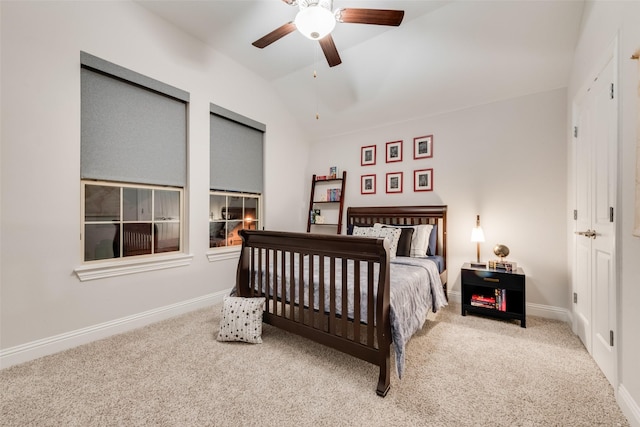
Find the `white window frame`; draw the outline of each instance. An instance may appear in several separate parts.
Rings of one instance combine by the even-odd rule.
[[[185,190],[180,187],[174,187],[91,180],[81,180],[81,227],[80,236],[83,265],[73,270],[81,281],[117,276],[146,271],[189,265],[194,255],[185,253]],[[122,213],[123,207],[123,188],[142,189],[164,191],[168,190],[179,192],[180,197],[179,220],[171,219],[156,220],[152,212],[151,218],[148,222],[152,224],[179,223],[179,249],[175,251],[148,254],[87,261],[84,260],[85,242],[85,225],[103,223],[99,221],[85,221],[85,185],[110,186],[120,188],[120,219],[116,222],[121,225],[119,233],[123,233],[123,224],[141,221],[124,221]],[[114,221],[106,221],[105,223],[114,223]],[[154,203],[152,198],[152,208]]]
[[[256,229],[262,229],[263,220],[262,215],[262,194],[254,193],[239,192],[218,190],[211,190],[209,193],[209,201],[211,200],[211,196],[226,196],[226,206],[229,207],[229,197],[242,197],[243,199],[256,199],[257,203],[257,210],[256,214],[257,218],[256,223]],[[229,259],[237,259],[239,255],[242,245],[229,245],[231,246],[209,247],[207,254],[209,261],[217,261]],[[227,223],[233,220],[216,218],[214,213],[210,211],[209,218],[209,226],[215,222],[223,222]],[[244,200],[243,201],[243,213],[244,211]]]

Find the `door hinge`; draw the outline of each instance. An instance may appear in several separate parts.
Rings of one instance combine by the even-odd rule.
[[[574,126],[574,130],[573,134],[574,138],[577,138],[578,134],[578,127],[576,126]]]
[[[614,222],[614,209],[615,208],[611,207],[609,209],[609,220],[610,222]]]
[[[610,99],[614,99],[614,83],[611,83],[610,90]]]
[[[578,211],[576,210],[574,210],[573,213],[573,219],[576,220],[577,220]]]
[[[575,291],[573,294],[573,302],[576,303],[577,303],[578,299],[578,295]]]
[[[614,333],[611,329],[610,331],[610,346],[613,347],[614,345]]]

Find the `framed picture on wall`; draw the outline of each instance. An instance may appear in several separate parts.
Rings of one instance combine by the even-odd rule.
[[[386,162],[388,163],[393,162],[397,162],[402,161],[402,140],[398,141],[388,142],[386,144]]]
[[[423,191],[433,191],[433,169],[414,170],[414,192]]]
[[[372,175],[362,175],[361,178],[361,194],[375,194],[376,192],[376,175],[374,174]]]
[[[403,181],[403,172],[395,172],[391,173],[386,173],[386,193],[402,193]]]
[[[376,164],[376,148],[375,144],[370,146],[363,146],[361,149],[361,166],[367,166]]]
[[[423,136],[414,138],[414,159],[429,158],[433,157],[433,135]]]

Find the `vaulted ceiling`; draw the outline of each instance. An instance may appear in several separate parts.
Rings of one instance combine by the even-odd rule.
[[[406,11],[400,27],[338,23],[332,34],[343,63],[330,69],[317,42],[307,39],[296,31],[261,50],[250,44],[278,27],[294,19],[298,9],[280,0],[216,0],[210,1],[170,0],[160,1],[136,0],[137,3],[262,76],[272,85],[303,129],[307,130],[313,140],[381,124],[396,122],[499,100],[563,87],[567,84],[584,5],[583,0],[481,0],[405,1],[334,0],[333,8],[351,7],[356,8],[398,9]]]

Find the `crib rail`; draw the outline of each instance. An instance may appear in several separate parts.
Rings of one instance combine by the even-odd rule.
[[[247,230],[242,230],[243,245],[237,275],[237,291],[240,296],[267,298],[263,321],[380,366],[380,372],[377,393],[384,396],[389,389],[389,366],[391,338],[389,312],[389,270],[388,249],[383,240],[350,236],[318,235],[314,234]]]

